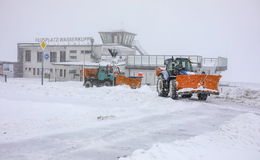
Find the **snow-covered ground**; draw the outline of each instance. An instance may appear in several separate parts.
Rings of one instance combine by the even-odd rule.
[[[260,84],[252,83],[242,83],[226,82],[221,84],[224,86],[220,86],[220,88],[222,92],[220,96],[217,98],[221,98],[237,103],[241,103],[252,106],[260,106]]]
[[[39,79],[8,79],[8,83],[0,82],[0,159],[6,160],[57,159],[74,159],[95,160],[114,159],[141,160],[194,159],[260,159],[260,88],[253,85],[227,83],[221,87],[222,92],[221,96],[210,96],[206,102],[198,101],[196,97],[175,101],[169,98],[158,97],[154,87],[144,86],[138,89],[131,89],[127,86],[92,88],[83,88],[81,82],[47,82],[41,87]]]
[[[121,160],[170,160],[174,159],[183,160],[220,160],[259,160],[260,156],[260,116],[250,113],[240,115],[228,122],[223,125],[218,129],[216,131],[193,137],[187,140],[180,140],[169,143],[160,144],[155,144],[151,149],[147,150],[138,150],[133,153],[130,157],[125,158],[121,158]]]

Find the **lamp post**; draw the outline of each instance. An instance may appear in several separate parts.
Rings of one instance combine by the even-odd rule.
[[[85,57],[86,55],[85,50],[83,54],[84,54],[84,59],[82,72],[83,80],[83,87],[85,84],[85,70],[84,72],[85,66]]]
[[[44,68],[44,49],[46,48],[47,44],[45,41],[42,41],[40,44],[40,45],[42,49],[41,62],[42,62],[41,65],[42,70],[41,75],[41,85],[43,85],[43,79],[44,73],[43,75],[44,70],[43,72]]]
[[[91,57],[95,58],[94,57],[93,49],[94,39],[93,38],[90,39],[91,43]]]
[[[85,73],[84,68],[85,70],[85,63],[86,55],[85,50],[83,54],[84,54],[84,59],[82,72],[83,78],[83,85],[85,85]],[[94,39],[92,38],[90,39],[91,45],[91,58],[95,57],[93,55],[93,49]]]
[[[44,70],[43,72],[44,68],[44,50],[43,50],[41,58],[42,63],[41,64],[41,69],[42,67],[41,71],[42,69],[41,76],[41,85],[43,85],[43,80],[44,72],[43,74]]]

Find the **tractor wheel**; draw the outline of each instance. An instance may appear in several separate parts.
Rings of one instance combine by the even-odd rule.
[[[206,101],[208,95],[204,93],[198,93],[198,99],[202,101]]]
[[[87,80],[87,82],[86,80],[84,84],[86,88],[94,87],[93,86],[93,85],[91,81]]]
[[[163,97],[167,97],[169,92],[169,90],[164,87],[164,81],[163,83],[164,80],[162,75],[161,74],[158,78],[157,83],[157,91],[159,96]]]
[[[169,91],[170,95],[171,98],[176,100],[177,98],[178,100],[178,96],[176,88],[176,80],[170,80],[169,88],[170,92]]]
[[[183,97],[181,98],[191,98],[192,96],[192,94],[186,94],[181,96]]]
[[[110,81],[105,81],[103,84],[103,86],[112,86],[112,82]]]

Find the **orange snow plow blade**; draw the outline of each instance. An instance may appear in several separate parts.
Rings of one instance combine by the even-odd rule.
[[[191,92],[195,93],[200,92],[204,92],[212,94],[219,94],[218,85],[219,81],[221,77],[220,75],[177,75],[176,79],[177,83],[177,91],[180,92]]]
[[[139,88],[141,85],[142,77],[126,77],[122,75],[118,76],[117,75],[115,82],[116,80],[116,85],[128,85],[132,88]]]

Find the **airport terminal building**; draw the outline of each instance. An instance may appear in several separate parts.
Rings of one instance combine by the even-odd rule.
[[[17,46],[18,61],[16,65],[20,69],[18,75],[13,77],[39,78],[41,77],[42,67],[42,60],[44,60],[44,77],[48,78],[52,81],[67,81],[71,80],[78,81],[82,80],[81,71],[84,66],[89,66],[98,65],[105,62],[111,62],[111,56],[107,49],[115,49],[118,51],[117,60],[120,64],[120,69],[128,76],[133,76],[142,71],[144,77],[142,83],[154,85],[156,81],[155,70],[156,67],[165,65],[163,63],[165,59],[173,57],[183,57],[190,58],[194,65],[194,69],[197,73],[203,71],[209,74],[218,74],[227,69],[227,59],[222,57],[214,58],[205,58],[195,55],[148,55],[135,40],[136,34],[124,31],[115,31],[111,32],[99,32],[103,44],[95,44],[95,40],[90,37],[77,37],[55,38],[40,38],[36,39],[36,43],[18,43]],[[40,44],[43,39],[47,43],[47,47],[43,51]]]
[[[107,57],[111,56],[107,49],[116,49],[119,51],[118,58],[127,55],[136,55],[136,49],[133,45],[135,34],[123,31],[118,31],[114,32],[100,32],[100,34],[103,44],[95,44],[94,38],[88,37],[75,37],[63,38],[37,39],[39,43],[18,43],[17,49],[18,51],[18,61],[20,65],[23,69],[23,77],[41,77],[42,57],[44,57],[44,73],[45,77],[50,77],[48,78],[61,81],[70,80],[80,80],[81,75],[80,72],[84,64],[94,64],[101,61],[103,56]],[[44,40],[48,44],[43,53],[41,46],[39,44],[41,40]]]

